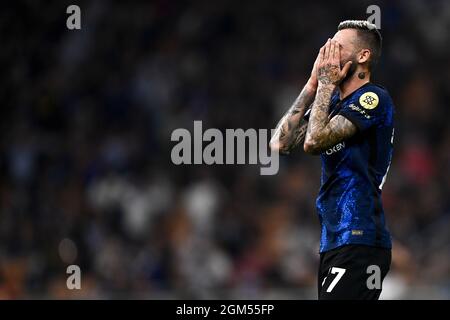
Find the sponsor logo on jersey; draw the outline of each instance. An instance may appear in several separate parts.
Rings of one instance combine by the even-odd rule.
[[[331,148],[327,150],[326,151],[326,155],[330,155],[335,153],[343,149],[344,147],[345,149],[345,142],[342,142],[337,144]]]
[[[349,105],[349,108],[360,113],[362,115],[367,119],[370,119],[371,118],[369,114],[368,115],[366,111],[362,109],[358,106],[352,103],[352,104]]]

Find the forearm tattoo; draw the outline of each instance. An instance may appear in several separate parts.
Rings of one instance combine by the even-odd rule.
[[[329,63],[328,64],[318,69],[318,78],[319,82],[325,85],[333,84],[337,84],[339,83],[341,79],[340,74],[340,69],[339,65],[333,65]]]
[[[296,147],[304,142],[307,126],[307,122],[302,119],[307,109],[311,104],[313,102],[315,91],[305,86],[305,87],[295,101],[291,107],[279,122],[276,127],[275,132],[270,143],[279,146],[279,152],[282,154],[288,154]]]
[[[319,85],[316,97],[312,107],[305,140],[305,143],[308,147],[310,153],[314,154],[318,154],[351,136],[356,133],[357,129],[353,123],[341,115],[334,116],[330,121],[329,118],[329,105],[335,86],[333,85]]]

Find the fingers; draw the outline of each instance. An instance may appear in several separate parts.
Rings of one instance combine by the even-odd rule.
[[[314,74],[317,70],[317,66],[319,61],[320,55],[320,53],[319,53],[316,58],[314,64],[313,63],[312,74]]]
[[[336,59],[336,51],[339,49],[336,49],[336,42],[335,40],[331,40],[330,47],[330,54],[329,59],[333,61],[337,60]]]
[[[319,63],[325,60],[325,46],[322,46],[319,52],[319,61],[318,61]]]
[[[324,60],[328,60],[329,58],[331,44],[331,40],[330,37],[325,45],[324,56]]]
[[[334,54],[333,59],[338,62],[340,62],[340,44],[336,41],[334,41]]]
[[[343,79],[347,74],[351,66],[352,62],[350,61],[348,61],[344,66],[342,69],[340,74],[340,78]]]

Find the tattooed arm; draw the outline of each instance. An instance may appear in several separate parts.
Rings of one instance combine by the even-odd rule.
[[[319,54],[319,62],[317,67],[318,79],[318,88],[316,97],[314,102],[312,108],[304,144],[304,151],[311,154],[319,154],[332,146],[356,133],[357,129],[355,125],[344,117],[340,115],[334,116],[330,121],[328,118],[330,101],[333,93],[337,86],[347,73],[350,67],[351,62],[347,62],[343,69],[340,68],[340,49],[338,43],[329,39],[326,45],[321,48]]]
[[[279,122],[271,139],[270,144],[271,149],[279,152],[282,154],[288,154],[296,147],[304,142],[307,126],[307,122],[302,119],[307,109],[313,101],[315,93],[315,88],[307,83],[302,91],[288,111]]]
[[[273,151],[277,151],[282,154],[288,154],[299,145],[303,144],[307,128],[307,121],[303,120],[303,117],[307,109],[312,103],[318,86],[317,73],[317,64],[319,60],[319,56],[314,63],[309,80],[293,104],[276,126],[275,132],[270,141],[270,147]]]
[[[342,141],[356,133],[357,129],[353,123],[341,115],[336,115],[330,120],[328,119],[330,99],[335,87],[331,85],[319,85],[319,86],[316,98],[312,108],[304,144],[304,151],[310,154],[319,154],[341,141]]]

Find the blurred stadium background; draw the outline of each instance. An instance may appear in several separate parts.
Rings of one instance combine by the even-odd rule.
[[[170,160],[170,134],[174,128],[192,128],[194,120],[202,120],[205,128],[272,128],[290,105],[308,77],[318,48],[335,30],[339,21],[351,18],[367,19],[366,6],[377,3],[381,9],[384,51],[373,81],[388,88],[397,106],[394,160],[383,192],[388,224],[395,242],[393,267],[384,285],[383,299],[450,299],[450,129],[448,125],[450,90],[450,1],[428,1],[266,1],[74,1],[82,10],[82,31],[69,31],[66,27],[66,8],[72,1],[12,1],[2,7],[0,15],[1,128],[0,145],[0,299],[33,298],[149,298],[316,299],[319,228],[314,206],[319,184],[320,166],[318,159],[299,152],[282,159],[278,176],[260,176],[258,166],[174,166]],[[66,267],[77,263],[82,271],[82,291],[66,289]]]

